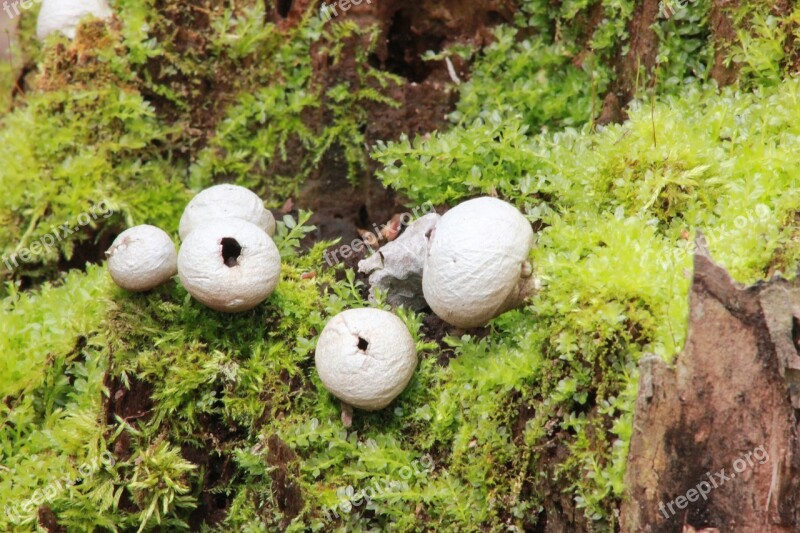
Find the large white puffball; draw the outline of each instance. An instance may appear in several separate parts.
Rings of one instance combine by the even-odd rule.
[[[405,389],[413,374],[417,364],[416,346],[410,332],[402,320],[390,312],[369,308],[347,310],[332,318],[323,329],[318,341],[315,354],[316,367],[324,386],[335,396],[348,405],[370,411],[384,408]]]
[[[482,326],[498,315],[518,305],[527,295],[531,277],[531,267],[527,260],[535,238],[530,223],[513,205],[495,198],[481,197],[460,204],[443,215],[431,235],[423,276],[423,292],[425,300],[434,312],[445,321],[457,327],[466,328]]]
[[[51,33],[59,31],[71,39],[75,38],[77,26],[80,21],[90,15],[102,19],[110,18],[113,13],[106,0],[43,0],[39,13],[37,23],[37,38],[42,41]]]
[[[241,312],[253,308],[270,296],[278,284],[281,268],[280,253],[271,238],[259,227],[245,220],[234,218],[210,220],[196,226],[183,242],[178,257],[178,272],[182,283],[189,293],[200,302],[213,309],[224,312]]]
[[[176,272],[177,255],[175,246],[169,235],[159,228],[149,225],[139,225],[126,230],[116,238],[106,253],[108,260],[108,269],[112,278],[117,285],[124,289],[132,291],[146,291],[154,288],[168,281]]]
[[[245,220],[259,227],[270,236],[274,235],[276,228],[275,220],[271,212],[265,208],[260,197],[248,189],[240,186],[229,184],[221,184],[209,188],[202,191],[193,198],[186,207],[179,224],[179,233],[182,240],[186,238],[196,226],[211,219],[234,218]]]

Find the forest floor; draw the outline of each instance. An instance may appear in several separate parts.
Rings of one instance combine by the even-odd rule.
[[[110,21],[85,20],[73,41],[56,34],[41,43],[34,38],[36,10],[23,12],[13,44],[16,61],[0,68],[0,270],[0,510],[0,530],[411,531],[686,531],[768,523],[771,531],[797,531],[796,353],[794,312],[768,300],[773,291],[795,294],[793,279],[800,261],[800,82],[800,9],[785,2],[612,0],[552,3],[539,0],[440,0],[414,5],[398,0],[364,1],[326,22],[314,1],[115,0]],[[323,388],[313,364],[316,340],[330,317],[351,307],[389,307],[383,297],[369,302],[367,280],[355,268],[365,251],[331,266],[325,254],[428,204],[441,213],[465,200],[488,194],[513,203],[531,222],[537,241],[530,258],[542,287],[529,301],[480,328],[464,331],[448,325],[429,311],[394,310],[413,334],[421,362],[407,390],[384,411],[356,412],[351,429],[342,426],[339,403]],[[161,227],[176,239],[180,214],[193,195],[214,183],[237,183],[260,195],[279,221],[275,240],[283,260],[280,286],[265,304],[238,316],[215,313],[192,299],[177,280],[148,293],[133,294],[114,287],[105,267],[105,252],[121,230],[143,222]],[[661,514],[658,503],[677,502],[709,472],[725,467],[761,446],[770,459],[677,515]]]

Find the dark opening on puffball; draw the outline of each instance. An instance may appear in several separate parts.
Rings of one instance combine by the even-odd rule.
[[[365,339],[363,337],[359,336],[358,339],[358,343],[357,345],[360,351],[366,351],[369,346],[369,342]]]
[[[242,248],[236,239],[227,237],[221,240],[222,250],[222,255],[225,265],[229,267],[234,267],[239,265],[238,260],[241,254]]]

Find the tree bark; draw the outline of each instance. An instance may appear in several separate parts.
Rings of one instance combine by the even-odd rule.
[[[800,359],[797,348],[797,335],[800,330],[800,282],[778,279],[748,287],[737,285],[723,268],[715,264],[701,245],[694,261],[687,342],[672,369],[659,357],[645,357],[640,363],[640,384],[626,476],[627,493],[621,509],[621,531],[668,532],[699,530],[781,532],[800,531],[798,423],[800,404]]]

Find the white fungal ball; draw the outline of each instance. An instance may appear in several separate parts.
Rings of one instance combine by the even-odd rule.
[[[483,326],[496,316],[519,305],[530,292],[533,282],[531,267],[528,258],[534,238],[530,223],[513,205],[488,196],[463,202],[443,215],[431,235],[423,276],[423,291],[426,302],[439,317],[452,325],[463,328]]]
[[[245,220],[259,227],[270,236],[274,235],[276,227],[275,220],[271,212],[265,208],[260,197],[248,189],[240,186],[229,184],[221,184],[209,188],[202,191],[191,200],[185,209],[179,224],[179,233],[182,240],[198,225],[212,219],[235,218]]]
[[[280,253],[271,238],[260,228],[245,220],[234,218],[209,220],[197,226],[185,239],[178,255],[178,272],[182,283],[189,293],[200,302],[213,309],[224,312],[238,312],[248,310],[256,306],[271,295],[278,283],[281,269]]]
[[[107,252],[109,272],[115,283],[122,288],[131,291],[146,291],[154,288],[168,281],[176,272],[177,255],[175,246],[169,235],[159,228],[149,225],[139,225],[126,230],[116,238]]]
[[[402,320],[390,312],[369,308],[347,310],[333,317],[324,328],[317,343],[315,359],[317,369],[324,386],[334,395],[348,405],[371,411],[384,408],[405,389],[413,374],[417,364],[416,347],[410,332]]]
[[[102,19],[110,18],[113,13],[106,0],[43,0],[37,22],[37,38],[42,41],[51,33],[59,31],[71,39],[75,38],[77,26],[82,19],[90,15]]]

